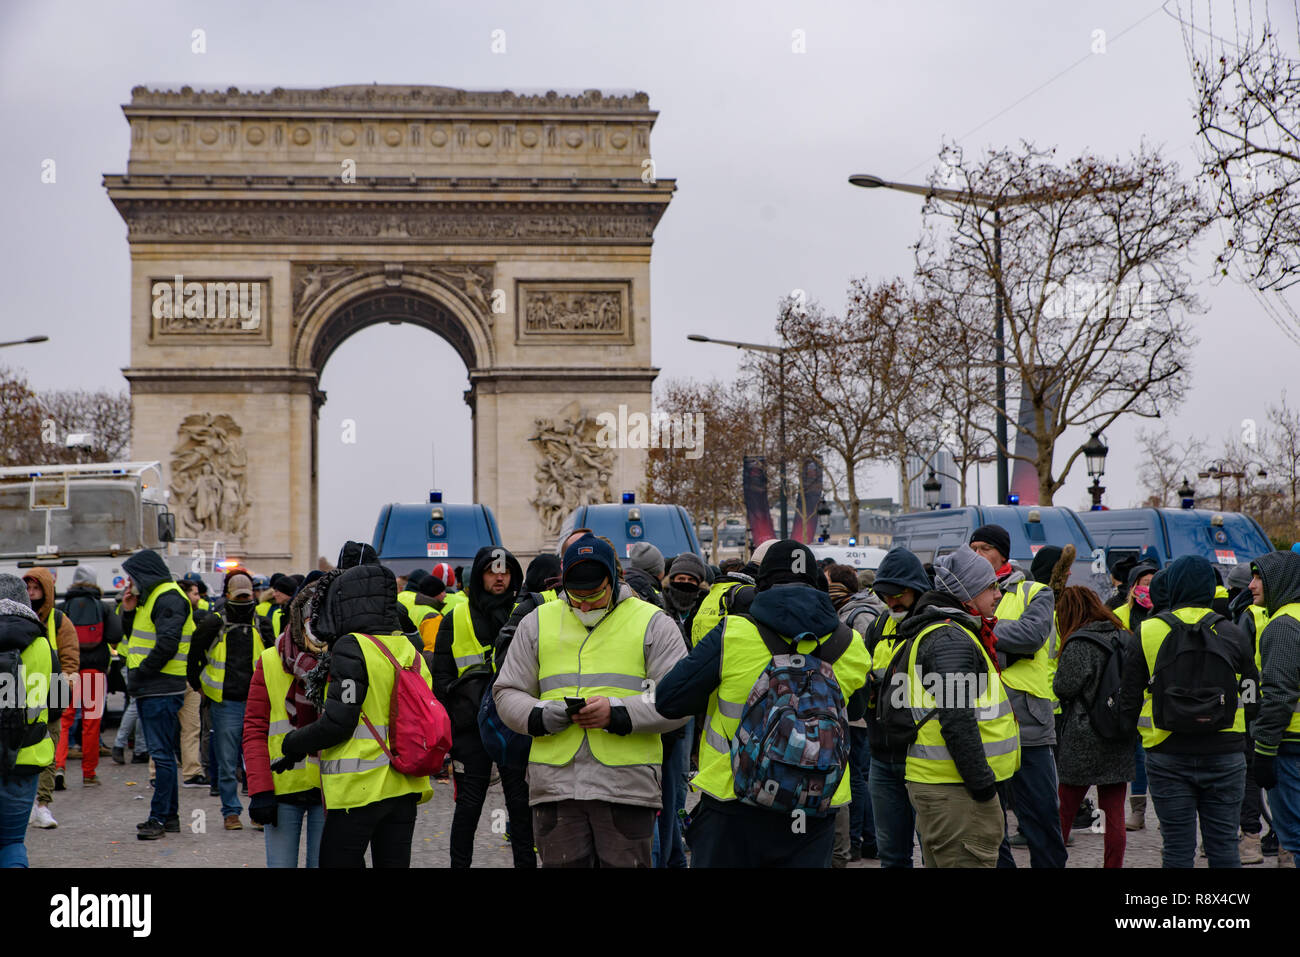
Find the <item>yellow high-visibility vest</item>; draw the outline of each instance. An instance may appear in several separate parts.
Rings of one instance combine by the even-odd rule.
[[[203,694],[213,701],[219,703],[223,700],[224,676],[228,650],[227,641],[227,634],[230,628],[244,626],[227,623],[223,625],[220,637],[209,648],[207,654],[207,662],[200,675]],[[264,647],[259,632],[251,622],[246,624],[251,629],[253,649],[252,660],[254,666],[263,653]]]
[[[1051,660],[1055,657],[1057,638],[1054,622],[1051,632],[1032,657],[1019,659],[1002,671],[1001,677],[1006,686],[1045,700],[1053,701]],[[1004,595],[996,609],[995,616],[998,620],[1017,620],[1022,617],[1030,601],[1047,586],[1038,582],[1022,581]]]
[[[920,632],[912,643],[908,663],[908,692],[906,703],[917,723],[936,706],[936,699],[926,687],[917,665],[919,649],[924,638],[938,629],[949,625],[962,629],[979,650],[985,669],[977,688],[945,688],[940,691],[949,695],[977,691],[973,704],[960,700],[949,705],[974,707],[985,756],[997,781],[1009,780],[1020,767],[1020,749],[1018,725],[1010,702],[996,669],[979,640],[968,630],[954,622],[937,622]],[[916,739],[908,748],[905,772],[906,780],[919,783],[964,783],[943,737],[940,721],[936,715],[920,724]]]
[[[155,648],[157,639],[152,616],[156,601],[163,594],[174,592],[186,600],[186,606],[189,607],[188,600],[181,589],[173,581],[154,587],[143,608],[138,608],[133,620],[132,633],[129,639],[127,665],[129,669],[136,669]],[[184,623],[177,651],[161,668],[161,673],[174,676],[185,677],[191,637],[195,629],[192,607]]]
[[[692,621],[691,640],[692,646],[697,645],[724,617],[722,606],[726,592],[744,583],[733,581],[721,581],[713,584],[701,602]]]
[[[475,632],[468,603],[461,603],[452,610],[453,634],[452,653],[459,677],[472,668],[491,665],[492,648],[484,645],[480,642]]]
[[[393,768],[379,741],[364,721],[359,721],[352,737],[339,744],[322,750],[318,758],[326,809],[339,810],[367,805],[389,798],[411,793],[420,794],[419,804],[432,798],[431,778],[402,774]],[[367,637],[353,633],[364,656],[368,685],[361,712],[374,724],[374,731],[386,741],[390,704],[396,676],[392,663]],[[418,658],[420,675],[432,691],[432,677],[424,660],[403,634],[373,636],[389,649],[402,667],[407,668]]]
[[[623,600],[589,632],[566,602],[547,602],[538,608],[538,652],[540,697],[544,702],[566,698],[602,696],[614,699],[645,693],[650,687],[646,672],[644,644],[646,630],[659,608],[632,596]],[[561,732],[533,738],[529,758],[530,763],[558,766],[570,764],[586,740],[595,759],[605,766],[661,765],[662,745],[659,733],[636,732],[618,736],[605,729],[584,729],[573,723]]]
[[[16,765],[44,768],[54,763],[55,755],[54,743],[48,732],[49,715],[47,705],[52,683],[60,672],[58,654],[48,640],[44,642],[38,640],[32,641],[20,654],[25,690],[25,717],[28,730],[24,740],[31,740],[39,733],[39,738],[32,744],[19,748],[16,757]]]
[[[285,672],[279,652],[273,647],[261,652],[257,666],[261,667],[270,705],[268,735],[268,750],[272,765],[283,756],[283,743],[285,736],[294,729],[286,707],[286,701],[293,683],[292,677]],[[274,791],[277,795],[297,793],[321,787],[319,757],[309,754],[303,763],[296,765],[290,770],[273,774]]]
[[[745,618],[732,615],[725,618],[726,625],[723,634],[722,672],[720,684],[710,696],[699,756],[699,773],[691,783],[719,801],[736,801],[731,752],[731,744],[741,723],[745,706],[755,685],[773,657],[756,626]],[[856,633],[848,647],[831,666],[845,702],[865,684],[872,662],[864,643]],[[832,636],[833,632],[814,640],[810,638],[791,645],[791,654],[809,654]],[[844,774],[830,802],[837,807],[847,803],[851,797],[849,775]]]

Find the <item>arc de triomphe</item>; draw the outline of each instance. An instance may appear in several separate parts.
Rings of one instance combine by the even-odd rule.
[[[492,506],[508,545],[527,555],[549,545],[567,509],[641,484],[646,452],[595,448],[595,415],[602,411],[649,412],[651,392],[649,271],[652,235],[675,186],[654,176],[649,136],[656,117],[644,95],[471,92],[439,87],[357,86],[262,92],[135,91],[126,107],[131,145],[126,175],[105,175],[107,193],[127,224],[132,268],[130,380],[133,458],[163,461],[180,536],[227,542],[227,550],[259,566],[309,567],[316,561],[318,381],[325,362],[342,341],[364,326],[387,321],[413,322],[446,337],[469,369],[475,500]],[[419,397],[420,383],[386,382],[396,407]]]

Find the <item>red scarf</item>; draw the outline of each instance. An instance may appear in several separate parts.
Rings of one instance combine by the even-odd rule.
[[[289,637],[287,626],[276,641],[276,648],[280,655],[284,670],[291,676],[292,680],[285,702],[286,711],[295,728],[301,728],[315,721],[318,717],[316,708],[306,695],[304,681],[306,674],[316,667],[318,660],[315,656],[298,648]]]
[[[1000,673],[1001,669],[998,660],[996,645],[997,641],[994,631],[997,622],[996,618],[981,619],[979,639],[986,651],[996,670]]]

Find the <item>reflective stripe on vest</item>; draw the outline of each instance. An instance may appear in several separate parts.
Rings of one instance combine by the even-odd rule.
[[[1144,621],[1141,626],[1141,644],[1149,676],[1154,676],[1155,662],[1161,646],[1171,630],[1168,624],[1155,616]],[[1150,749],[1156,747],[1165,741],[1172,733],[1154,726],[1151,680],[1143,688],[1143,701],[1137,724],[1141,734],[1143,748]],[[1241,675],[1237,673],[1236,678],[1239,690],[1236,711],[1232,726],[1220,729],[1220,733],[1245,733],[1245,708],[1240,690]],[[1186,607],[1173,610],[1172,615],[1192,626],[1213,611],[1209,608]]]
[[[223,695],[225,671],[225,664],[227,657],[227,634],[231,628],[242,626],[226,623],[223,627],[219,638],[208,648],[207,662],[200,675],[203,694],[213,701],[219,703],[223,701]],[[264,647],[257,629],[249,623],[253,644],[252,661],[254,666],[263,653]]]
[[[47,704],[52,682],[59,673],[59,662],[56,649],[50,647],[48,637],[46,641],[34,640],[20,653],[21,667],[21,680],[26,692],[24,704],[28,735],[34,735],[40,730],[40,737],[34,744],[19,748],[16,757],[16,765],[44,768],[53,764],[55,759],[55,745],[48,732],[48,716]]]
[[[1264,619],[1267,624],[1284,616],[1300,622],[1300,603],[1290,603],[1283,606],[1274,614]],[[1300,698],[1298,698],[1294,706],[1290,720],[1283,734],[1294,735],[1300,734]],[[1288,694],[1297,693],[1300,689],[1292,688],[1288,689],[1284,688],[1284,692]],[[1258,642],[1257,644],[1257,663],[1259,659]],[[1263,634],[1262,627],[1257,634]]]
[[[136,669],[156,647],[156,636],[152,617],[156,601],[163,594],[174,592],[186,601],[186,606],[189,610],[182,628],[182,634],[175,654],[160,669],[162,674],[185,677],[190,641],[195,628],[192,610],[184,593],[173,581],[154,588],[143,608],[138,608],[135,614],[128,646],[127,665],[129,669]]]
[[[575,697],[602,696],[617,700],[648,690],[644,649],[645,633],[658,608],[637,598],[624,598],[591,632],[582,624],[567,602],[548,602],[537,608],[540,699],[544,701]],[[662,745],[660,734],[639,732],[616,736],[605,729],[584,729],[573,723],[559,733],[532,738],[529,762],[560,767],[571,763],[586,740],[594,759],[606,766],[661,765]]]
[[[713,584],[697,609],[692,623],[691,638],[692,646],[697,645],[723,619],[722,607],[723,597],[727,591],[739,586],[741,582],[726,581]]]
[[[461,602],[452,610],[453,634],[452,653],[459,677],[471,668],[489,664],[490,650],[479,641],[475,632],[469,605]]]
[[[1052,631],[1032,657],[1019,659],[1002,671],[1001,677],[1006,686],[1038,698],[1050,701],[1053,697],[1051,673],[1049,661],[1056,642],[1054,622]],[[995,612],[995,617],[999,620],[1020,620],[1032,599],[1046,587],[1043,583],[1022,581],[1003,596]]]
[[[431,779],[402,774],[391,768],[383,748],[363,721],[359,721],[351,737],[343,742],[322,750],[319,756],[321,783],[327,809],[336,810],[368,805],[378,801],[411,793],[420,794],[420,804],[432,797]],[[393,665],[369,638],[352,633],[363,654],[368,686],[361,710],[383,736],[389,721],[389,708],[396,677]],[[402,634],[374,636],[376,640],[384,644],[404,668],[418,660],[421,676],[432,692],[432,680],[427,666],[410,641]]]
[[[731,747],[753,688],[773,658],[756,627],[746,619],[736,616],[726,616],[722,642],[721,681],[710,697],[699,757],[699,772],[691,783],[720,801],[736,800]],[[856,637],[832,667],[845,702],[864,685],[872,663],[864,642]],[[845,775],[833,795],[832,806],[847,804],[851,796],[849,775]],[[815,640],[808,638],[791,647],[791,653],[808,654],[829,638],[829,634]]]
[[[974,690],[965,685],[966,693],[977,691],[974,703],[962,699],[944,703],[948,707],[974,707],[985,757],[997,781],[1008,780],[1021,767],[1018,725],[1005,689],[992,662],[978,639],[965,628],[953,622],[936,622],[920,632],[912,643],[908,663],[907,696],[903,704],[911,708],[913,719],[918,721],[938,704],[931,690],[937,682],[924,680],[918,669],[918,654],[924,638],[938,629],[949,626],[962,629],[978,649],[985,668],[983,675],[968,676],[978,685]],[[920,725],[915,742],[908,748],[905,773],[906,780],[919,783],[964,783],[946,745],[938,714]],[[950,688],[938,688],[946,695],[957,699],[959,686],[955,684]]]
[[[274,647],[260,653],[260,661],[269,702],[268,749],[272,765],[283,756],[283,739],[294,728],[287,711],[286,700],[292,689],[293,679],[284,670],[280,655]],[[275,794],[290,794],[310,790],[321,786],[319,760],[316,755],[308,755],[303,763],[298,764],[288,771],[272,774]]]

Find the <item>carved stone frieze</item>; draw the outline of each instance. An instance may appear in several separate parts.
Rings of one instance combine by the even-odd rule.
[[[593,281],[519,281],[517,288],[518,315],[517,324],[517,339],[522,342],[559,336],[587,338],[591,341],[630,342],[632,337],[630,315],[630,284],[624,281],[609,282]]]
[[[602,447],[596,439],[602,428],[594,417],[571,403],[552,418],[534,418],[534,429],[528,441],[536,442],[540,461],[535,472],[536,494],[530,501],[537,513],[547,540],[558,538],[564,518],[579,506],[613,501],[609,482],[614,473],[616,451],[611,447]]]
[[[341,286],[371,275],[383,275],[388,287],[400,287],[407,276],[424,277],[450,286],[460,292],[481,315],[490,317],[489,298],[492,288],[494,269],[491,264],[433,264],[409,263],[296,263],[292,266],[293,310],[295,318],[300,318],[308,313],[316,303]]]
[[[239,542],[247,535],[251,502],[247,493],[248,456],[244,446],[242,429],[229,414],[196,413],[184,417],[177,430],[178,440],[171,457],[171,503],[178,516],[182,537],[207,538],[217,534]]]

